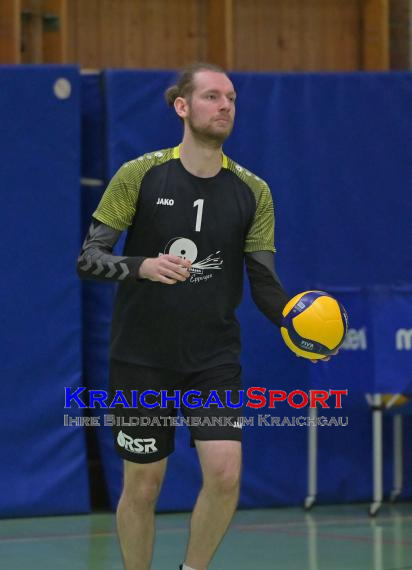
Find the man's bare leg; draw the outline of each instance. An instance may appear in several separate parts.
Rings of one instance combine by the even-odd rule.
[[[237,441],[195,441],[201,465],[203,477],[203,485],[194,508],[191,520],[189,541],[185,561],[186,565],[197,570],[204,570],[212,558],[227,529],[236,509],[239,493],[241,466],[241,443]]]
[[[146,464],[140,464],[124,461],[124,486],[117,510],[117,526],[125,570],[150,570],[155,532],[154,513],[156,503],[162,484],[168,459],[164,459],[157,462]]]

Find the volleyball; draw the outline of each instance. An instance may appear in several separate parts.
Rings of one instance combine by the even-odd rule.
[[[334,353],[342,343],[347,332],[348,324],[348,318],[345,309],[334,297],[323,291],[306,291],[295,296],[287,303],[282,312],[283,318],[281,333],[286,345],[298,356],[314,360],[322,359]]]

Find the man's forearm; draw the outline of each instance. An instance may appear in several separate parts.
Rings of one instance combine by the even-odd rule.
[[[113,229],[95,220],[93,220],[82,248],[81,253],[77,261],[77,271],[79,276],[84,279],[89,279],[103,281],[123,281],[127,279],[137,280],[140,266],[146,257],[129,257],[113,255],[113,248],[122,233]]]
[[[250,282],[252,298],[259,309],[270,321],[278,326],[282,324],[282,311],[290,297],[283,288],[274,268],[274,261],[273,254],[268,251],[263,251],[244,254],[245,258],[246,266]]]

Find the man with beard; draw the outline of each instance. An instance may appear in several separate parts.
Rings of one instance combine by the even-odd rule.
[[[168,456],[174,450],[174,428],[171,422],[166,425],[153,424],[153,419],[174,418],[177,400],[169,399],[161,410],[156,397],[162,390],[173,396],[175,389],[201,396],[203,404],[212,392],[216,405],[193,409],[188,398],[179,403],[186,419],[200,419],[189,427],[200,460],[203,482],[191,519],[189,540],[183,570],[205,570],[226,531],[237,506],[241,466],[241,406],[232,406],[240,401],[239,325],[234,313],[241,300],[244,262],[250,279],[252,296],[259,309],[275,324],[280,325],[282,310],[288,299],[274,270],[274,214],[271,193],[264,181],[226,156],[222,151],[222,144],[231,133],[235,114],[235,88],[222,68],[208,64],[195,64],[182,72],[177,83],[166,91],[166,100],[183,122],[184,134],[180,146],[148,153],[123,165],[111,181],[96,211],[78,261],[80,277],[119,282],[112,326],[110,373],[111,396],[121,390],[130,403],[132,391],[145,392],[145,402],[130,410],[116,407],[116,414],[127,419],[130,415],[150,421],[148,426],[114,427],[115,447],[124,460],[124,486],[117,512],[118,530],[125,567],[129,570],[146,570],[150,568],[154,538],[154,509],[164,476]],[[113,248],[124,229],[127,233],[123,256],[113,256]],[[214,426],[209,420],[216,418],[228,420]],[[230,407],[227,402],[227,391],[230,395]]]

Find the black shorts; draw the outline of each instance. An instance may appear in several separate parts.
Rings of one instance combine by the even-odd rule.
[[[157,461],[166,457],[174,451],[174,440],[176,425],[186,425],[190,429],[192,446],[195,440],[231,440],[242,441],[242,407],[230,407],[227,403],[227,397],[232,405],[236,405],[240,402],[241,378],[240,380],[241,367],[237,364],[221,365],[210,369],[189,373],[182,373],[165,369],[142,366],[115,360],[110,361],[110,402],[115,397],[117,391],[121,391],[127,401],[132,407],[128,408],[118,404],[111,409],[109,414],[113,415],[113,432],[116,450],[126,460],[138,463],[148,463]],[[175,390],[180,390],[181,396],[190,390],[195,390],[201,393],[195,399],[189,395],[186,403],[190,404],[202,401],[204,405],[213,392],[209,407],[191,408],[180,399],[181,407],[177,408],[173,401],[161,401],[161,397],[151,394],[146,394],[143,401],[147,404],[163,403],[167,407],[158,407],[148,408],[139,402],[140,395],[147,390],[162,392],[168,396],[176,396]]]

